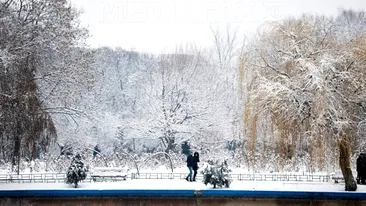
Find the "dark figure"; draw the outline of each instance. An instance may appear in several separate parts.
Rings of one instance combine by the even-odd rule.
[[[65,156],[73,156],[72,147],[69,145],[64,145],[66,146],[60,145],[59,146],[61,151],[60,152],[60,156],[64,155]]]
[[[360,184],[366,184],[366,155],[365,153],[361,153],[357,159],[357,169],[357,183]]]
[[[360,184],[361,179],[360,178],[361,168],[360,163],[361,165],[361,154],[360,154],[357,159],[356,162],[356,167],[357,175],[357,179],[356,177],[357,184]]]
[[[189,170],[189,174],[188,175],[185,179],[188,181],[192,181],[192,170],[194,163],[194,159],[192,155],[193,154],[189,154],[187,158],[187,166]]]
[[[193,180],[191,181],[196,181],[196,177],[198,168],[198,162],[200,162],[199,159],[199,153],[197,152],[195,152],[193,158],[193,164],[192,168],[194,172],[193,176]]]
[[[93,155],[93,160],[96,156],[97,155],[101,152],[99,148],[99,147],[98,143],[94,148]]]

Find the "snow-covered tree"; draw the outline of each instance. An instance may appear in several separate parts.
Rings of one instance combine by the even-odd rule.
[[[86,178],[87,174],[87,168],[84,164],[82,160],[82,158],[80,154],[76,154],[73,158],[71,163],[67,171],[66,178],[66,183],[72,185],[76,188],[78,187],[78,183]]]
[[[23,156],[34,159],[38,147],[47,152],[49,146],[56,138],[56,129],[48,108],[44,101],[48,97],[41,98],[38,81],[47,81],[47,77],[61,73],[70,66],[70,55],[75,54],[71,48],[78,44],[78,39],[83,38],[85,32],[79,28],[77,20],[78,12],[73,9],[66,0],[53,0],[49,1],[33,0],[5,0],[0,3],[0,106],[1,149],[4,153],[2,158],[12,159],[13,164]],[[64,85],[69,79],[59,79],[59,85]],[[49,94],[53,92],[51,87]]]
[[[129,110],[131,114],[121,120],[121,131],[125,138],[156,139],[160,140],[160,150],[167,152],[171,151],[178,152],[180,144],[185,141],[191,142],[192,137],[207,134],[213,129],[221,132],[220,137],[230,138],[232,133],[230,118],[227,118],[229,112],[232,113],[227,105],[227,97],[229,89],[221,82],[223,78],[213,63],[209,61],[206,55],[195,49],[186,50],[178,50],[174,53],[161,55],[145,65],[147,69],[139,72],[141,82],[137,82],[134,94],[136,97],[134,107],[134,111]],[[200,142],[194,142],[193,145],[201,145]],[[204,138],[197,138],[200,139],[204,141]]]
[[[206,162],[208,163],[205,167],[201,172],[203,175],[203,181],[204,185],[211,184],[215,189],[217,185],[220,188],[224,186],[228,188],[230,185],[232,181],[230,178],[229,174],[231,171],[228,166],[227,161],[221,161],[223,162],[216,160],[217,161],[210,160]]]
[[[252,75],[246,86],[249,91],[245,107],[247,111],[251,111],[250,120],[245,120],[251,128],[249,134],[256,138],[256,132],[260,131],[257,122],[263,121],[273,126],[266,127],[265,131],[276,137],[277,146],[274,151],[281,156],[280,161],[291,159],[307,150],[310,155],[310,163],[313,167],[316,162],[319,168],[324,167],[325,161],[331,160],[326,158],[325,153],[332,154],[328,157],[336,156],[338,151],[340,167],[346,182],[346,190],[356,190],[357,186],[354,180],[350,166],[350,155],[354,141],[359,138],[359,127],[365,114],[362,104],[364,100],[365,84],[363,66],[359,65],[360,59],[354,55],[354,41],[339,41],[338,35],[344,34],[347,29],[342,25],[336,26],[340,22],[326,17],[305,15],[297,19],[292,18],[270,24],[265,29],[254,44],[242,64],[246,73]],[[363,29],[353,40],[359,39],[365,31]],[[364,18],[357,20],[366,22]]]

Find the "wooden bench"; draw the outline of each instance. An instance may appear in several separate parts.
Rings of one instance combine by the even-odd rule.
[[[338,176],[334,176],[333,175],[332,180],[334,180],[334,183],[339,183],[340,181],[344,181],[344,177]]]
[[[93,169],[90,175],[92,180],[95,182],[99,180],[102,181],[109,181],[107,180],[116,181],[125,181],[127,178],[128,173],[129,169],[127,168],[109,167],[97,167]]]

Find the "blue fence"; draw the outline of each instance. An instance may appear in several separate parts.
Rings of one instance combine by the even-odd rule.
[[[230,174],[230,178],[233,180],[242,181],[285,181],[308,182],[328,182],[335,178],[331,175],[307,174],[278,174],[250,173],[245,174]],[[0,183],[57,183],[64,182],[66,177],[66,173],[35,173],[33,174],[0,174]],[[128,173],[126,177],[128,179],[183,179],[188,175],[185,173],[139,173],[141,174],[133,173]],[[93,182],[92,173],[88,173],[87,178],[82,182]],[[108,174],[104,180],[105,181],[116,181],[116,178]],[[199,174],[196,179],[198,180],[202,180],[203,176]]]

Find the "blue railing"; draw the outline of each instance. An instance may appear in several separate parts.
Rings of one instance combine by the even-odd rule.
[[[244,174],[230,174],[231,180],[246,181],[285,181],[308,182],[329,182],[334,178],[333,175],[306,174],[286,174],[250,173]],[[64,182],[67,174],[61,173],[34,173],[32,174],[0,174],[0,183],[57,183]],[[127,179],[184,179],[187,175],[187,173],[139,173],[141,174],[133,173],[127,173]],[[90,175],[93,173],[89,173],[86,179],[82,182],[94,182]],[[117,180],[110,175],[108,175],[108,178],[104,178],[104,181],[113,181]],[[202,180],[203,176],[199,174],[196,179],[198,180]]]

